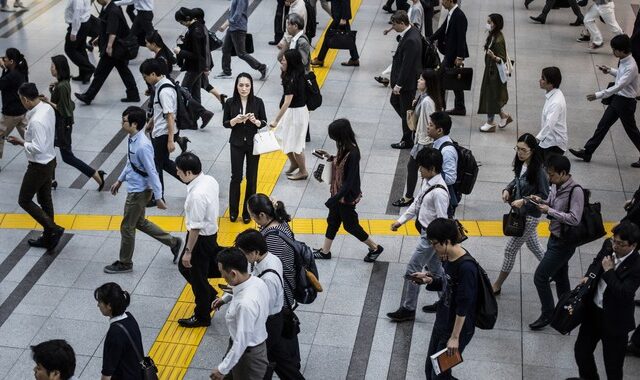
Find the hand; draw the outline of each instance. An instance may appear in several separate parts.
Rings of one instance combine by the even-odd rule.
[[[42,94],[40,95],[39,96],[40,100],[46,103],[50,103],[50,102],[47,96]],[[52,84],[49,86],[51,87],[54,85]]]
[[[413,281],[419,284],[431,284],[433,281],[433,279],[430,272],[416,272],[410,275],[415,279]]]
[[[488,49],[486,53],[490,58],[495,60],[496,58],[495,54],[493,53],[491,49]]]
[[[392,91],[394,93],[392,94],[399,95],[400,93],[401,87],[397,85],[395,85]]]
[[[584,277],[580,280],[579,284],[582,285],[586,284],[587,280],[588,282],[588,277]]]
[[[448,341],[447,344],[447,353],[449,356],[453,356],[458,350],[459,346],[459,339],[456,337],[451,336]]]
[[[276,128],[278,124],[278,122],[274,120],[275,121],[271,121],[269,124],[269,127],[272,128]]]
[[[167,208],[167,206],[165,202],[161,199],[156,199],[156,205],[159,209],[164,210],[168,209]]]
[[[174,143],[173,139],[169,139],[167,145],[168,152],[171,153],[175,151],[175,141]]]
[[[110,190],[111,194],[115,196],[117,194],[122,183],[122,182],[118,180],[110,187]]]
[[[460,67],[464,65],[464,59],[459,57],[457,57],[454,62],[455,66]]]
[[[178,47],[177,47],[173,49],[174,54],[178,55],[181,49]]]
[[[6,141],[14,145],[24,145],[24,141],[22,138],[15,136],[8,136],[6,139]]]
[[[151,93],[150,93],[149,89],[146,89],[144,93],[145,96],[150,96]]]
[[[330,155],[324,150],[320,149],[316,149],[315,152],[325,158],[328,158]]]
[[[75,42],[77,37],[75,36],[77,35],[71,34],[70,35],[70,41]]]
[[[605,256],[602,261],[602,266],[605,272],[610,270],[615,268],[615,264],[613,256]]]
[[[594,94],[588,94],[586,97],[586,98],[588,101],[592,101],[596,100],[596,95]]]
[[[187,249],[185,249],[184,253],[181,260],[182,263],[185,268],[190,268],[192,267],[191,262],[191,251]]]
[[[509,199],[510,199],[510,195],[509,191],[505,190],[503,190],[502,194],[502,198],[503,202],[508,203]]]
[[[226,303],[220,298],[217,298],[212,302],[211,307],[211,308],[215,310],[219,310],[221,306],[222,306]]]
[[[383,31],[383,35],[387,35],[392,29],[386,29],[384,30]]]
[[[250,114],[249,121],[258,127],[260,127],[261,122],[259,121],[261,120],[256,119],[254,114]]]
[[[611,68],[605,65],[601,65],[597,67],[604,73],[607,74],[609,74],[611,70]]]
[[[219,32],[223,32],[227,29],[226,28],[223,24],[223,26],[220,26],[218,29]]]
[[[549,206],[544,204],[539,204],[538,207],[539,211],[540,211],[545,214],[547,214],[549,210]]]
[[[538,203],[543,203],[543,199],[536,195],[530,195],[529,198],[535,202]]]
[[[339,21],[339,25],[343,26],[347,24],[347,20],[346,19],[342,19]]]
[[[511,201],[511,206],[517,208],[521,208],[524,204],[525,203],[524,199],[518,199],[520,200],[516,200],[512,202]]]
[[[110,57],[112,57],[113,51],[113,47],[111,46],[107,46],[106,49],[106,54]]]
[[[211,374],[210,377],[211,380],[222,380],[224,376],[221,374],[217,368],[215,368]]]
[[[396,221],[392,223],[390,228],[392,232],[393,231],[397,231],[401,226],[401,223],[400,223]]]

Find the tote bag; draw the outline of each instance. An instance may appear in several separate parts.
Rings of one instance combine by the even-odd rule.
[[[281,149],[276,139],[275,135],[273,131],[269,130],[270,131],[260,132],[255,134],[253,141],[253,155],[259,155],[276,151]]]

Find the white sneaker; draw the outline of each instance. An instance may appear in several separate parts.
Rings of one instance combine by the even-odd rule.
[[[8,6],[4,6],[0,8],[0,11],[3,12],[14,12],[16,11]]]
[[[496,126],[497,125],[493,124],[486,123],[480,127],[479,126],[479,131],[488,133],[495,132],[496,128]]]

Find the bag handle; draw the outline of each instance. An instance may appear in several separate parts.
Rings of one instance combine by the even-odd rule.
[[[137,357],[141,364],[144,364],[144,358],[138,350],[130,334],[123,324],[119,323],[116,322],[115,325],[119,326],[125,333],[135,352]]]

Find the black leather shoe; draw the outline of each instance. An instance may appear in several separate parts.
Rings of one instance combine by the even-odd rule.
[[[272,46],[274,46],[278,44],[280,42],[273,40],[271,41],[269,41],[268,44]]]
[[[356,60],[350,59],[346,62],[342,62],[341,64],[342,66],[355,67],[359,67],[360,65],[359,60]]]
[[[422,307],[422,311],[426,313],[435,313],[437,310],[437,306],[438,308],[439,301],[436,302],[430,305],[426,305]]]
[[[86,95],[87,94],[76,93],[74,94],[77,99],[81,101],[87,105],[90,105],[92,101],[93,100]]]
[[[179,325],[186,328],[207,327],[211,324],[210,320],[200,320],[195,317],[195,316],[191,316],[193,317],[178,320]]]
[[[393,14],[394,12],[392,8],[389,6],[385,5],[381,8],[385,11],[390,14]]]
[[[54,249],[58,244],[60,240],[64,233],[65,229],[61,227],[58,228],[58,229],[53,232],[52,233],[48,238],[47,244],[48,244],[46,248],[49,249]]]
[[[530,19],[536,23],[545,24],[546,20],[544,19],[540,16],[534,17],[535,16],[530,16]]]
[[[209,123],[214,115],[214,113],[210,111],[206,111],[201,117],[202,123],[200,127],[200,129],[202,129],[206,127]]]
[[[583,19],[581,18],[577,18],[575,22],[570,23],[570,26],[579,26],[584,25]]]
[[[411,149],[412,147],[412,145],[405,141],[399,141],[401,142],[391,144],[391,147],[394,149]]]
[[[414,198],[406,198],[404,197],[400,199],[393,202],[392,205],[396,207],[404,207],[408,206],[412,204],[414,200]]]
[[[47,239],[43,236],[45,235],[42,235],[36,239],[30,239],[29,238],[28,243],[31,247],[42,248],[46,248],[47,246]]]
[[[575,150],[570,148],[569,150],[571,154],[572,154],[576,157],[580,158],[584,161],[586,162],[590,162],[592,155],[587,153],[586,152],[584,149]]]
[[[445,112],[451,116],[465,116],[466,114],[466,109],[464,108],[455,108],[448,110]]]
[[[640,357],[640,347],[637,346],[631,342],[630,341],[626,348],[626,354],[628,355],[632,355],[638,357]]]
[[[140,97],[128,97],[130,96],[123,98],[120,99],[121,102],[126,103],[135,103],[140,102]]]
[[[413,311],[400,307],[397,311],[389,313],[387,313],[387,315],[392,321],[397,322],[411,321],[415,319],[415,311]]]
[[[537,320],[530,324],[529,325],[530,329],[535,331],[540,330],[549,325],[551,321],[549,317],[544,316],[540,316]]]
[[[178,144],[181,150],[181,153],[184,153],[186,150],[187,152],[187,144],[191,142],[189,138],[188,137],[180,136],[176,138],[174,138],[176,143]]]
[[[238,217],[238,215],[236,214],[230,214],[230,221],[232,222],[236,222]]]
[[[640,168],[640,160],[637,161],[632,163],[631,164],[630,166],[634,168]]]
[[[97,190],[99,192],[103,190],[105,184],[105,180],[104,177],[106,174],[107,173],[101,170],[98,170],[98,174],[100,179],[101,179],[101,182]]]
[[[373,78],[379,83],[385,86],[386,88],[389,84],[389,79],[379,76],[377,76]]]

